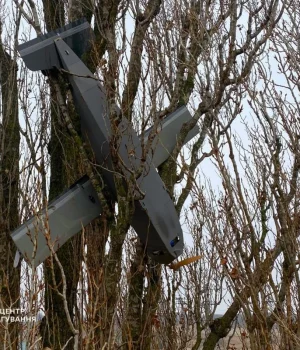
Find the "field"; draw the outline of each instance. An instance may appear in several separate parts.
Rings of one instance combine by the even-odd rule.
[[[241,329],[237,329],[233,335],[233,331],[229,333],[231,334],[225,338],[221,340],[216,348],[216,350],[246,350],[250,349],[249,342],[249,341],[244,330]],[[192,348],[192,344],[191,346],[187,348],[187,350],[191,350]],[[199,350],[202,350],[203,348],[204,347],[200,346]],[[205,338],[205,335],[203,330],[203,338]]]

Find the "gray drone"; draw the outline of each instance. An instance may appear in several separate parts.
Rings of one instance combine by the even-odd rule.
[[[35,71],[41,70],[45,73],[53,69],[60,69],[72,73],[67,75],[76,108],[81,120],[82,134],[93,149],[97,163],[103,170],[102,174],[103,179],[113,198],[117,200],[110,149],[110,142],[112,135],[112,129],[108,112],[108,105],[104,89],[97,79],[88,78],[94,75],[79,58],[88,49],[92,33],[89,23],[83,19],[70,24],[57,30],[38,37],[19,46],[18,50],[26,65],[30,70]],[[154,260],[160,263],[168,264],[182,254],[183,248],[183,235],[179,219],[172,201],[156,169],[161,164],[168,158],[176,144],[177,137],[184,123],[190,121],[192,117],[184,105],[162,120],[160,132],[156,135],[153,143],[153,155],[148,157],[142,173],[137,181],[140,190],[144,195],[142,199],[135,201],[135,210],[131,224],[145,246],[148,254]],[[50,230],[50,236],[54,251],[61,247],[64,243],[101,214],[101,205],[96,192],[88,176],[84,176],[57,198],[48,204],[48,208],[26,222],[12,233],[12,237],[20,253],[28,263],[38,266],[51,254],[45,235],[46,230],[45,219],[47,219]],[[138,136],[127,119],[123,117],[118,127],[120,138],[118,154],[124,164],[129,170],[136,171],[141,165],[142,152],[141,137],[146,145],[151,128],[146,131],[142,136]],[[187,135],[185,143],[192,139],[199,131],[197,125]]]

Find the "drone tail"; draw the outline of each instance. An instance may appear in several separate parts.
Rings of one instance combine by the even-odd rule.
[[[27,67],[28,68],[33,71],[41,70],[45,72],[54,68],[62,68],[61,63],[55,45],[55,40],[59,38],[63,39],[70,48],[80,57],[91,47],[92,33],[89,23],[84,19],[80,19],[54,31],[41,35],[34,39],[20,45],[19,44],[18,50]]]

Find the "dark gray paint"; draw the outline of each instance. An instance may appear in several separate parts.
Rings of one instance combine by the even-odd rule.
[[[146,247],[148,254],[161,263],[168,263],[175,259],[183,252],[183,234],[177,213],[173,202],[165,188],[159,175],[148,158],[144,165],[144,170],[137,182],[140,190],[144,195],[144,199],[135,201],[135,210],[131,224]],[[97,163],[107,170],[103,174],[104,179],[109,188],[110,192],[116,196],[110,150],[110,143],[112,134],[107,103],[101,84],[95,80],[85,76],[92,76],[91,72],[62,39],[56,39],[55,43],[62,65],[64,69],[77,75],[69,75],[68,79],[71,85],[75,105],[81,117],[82,134],[86,137],[94,151]],[[118,141],[117,140],[118,153],[124,164],[123,173],[130,177],[130,173],[126,168],[136,173],[141,165],[142,152],[141,143],[136,133],[127,119],[123,118],[117,129]],[[170,242],[177,236],[181,239],[173,248]]]
[[[101,206],[96,192],[87,176],[85,176],[68,189],[67,191],[48,204],[48,208],[30,219],[16,230],[12,233],[12,238],[26,261],[32,265],[37,266],[45,260],[50,254],[45,235],[50,232],[45,225],[49,225],[54,252],[67,241],[67,240],[101,214]]]
[[[46,243],[44,235],[45,230],[41,221],[38,222],[47,215],[50,229],[51,242],[55,243],[53,247],[54,252],[69,239],[79,232],[84,226],[101,214],[101,207],[96,192],[87,176],[74,184],[68,190],[53,201],[49,203],[48,208],[36,216],[28,220],[13,233],[12,237],[19,250],[28,263],[33,264],[37,266],[44,261],[50,256],[50,251]],[[171,152],[176,141],[176,134],[168,132],[174,130],[173,123],[180,130],[182,123],[188,121],[192,118],[186,107],[184,106],[169,115],[162,121],[161,130],[157,137],[157,143],[153,142],[154,148],[152,162],[158,166],[165,160],[165,155]],[[72,214],[73,227],[64,230],[64,221],[62,213]],[[152,129],[152,127],[145,131],[144,136],[145,144]],[[192,137],[194,133],[190,132],[185,142],[188,142]],[[145,212],[139,207],[135,209],[143,216]],[[138,222],[134,223],[138,232]],[[159,250],[159,246],[157,246],[155,250]],[[34,247],[36,247],[35,253],[33,253]],[[96,198],[95,202],[90,200]],[[156,240],[159,244],[160,239]],[[151,226],[151,231],[154,231]]]
[[[20,47],[20,53],[26,64],[32,70],[49,70],[55,67],[59,69],[63,68],[73,74],[68,75],[68,79],[72,87],[72,92],[76,108],[81,118],[82,134],[91,145],[96,157],[97,164],[102,167],[104,180],[113,196],[117,199],[110,151],[110,142],[112,134],[107,102],[104,90],[99,81],[92,79],[93,75],[66,42],[71,42],[74,46],[74,40],[67,35],[83,36],[87,41],[88,28],[84,22],[80,23],[82,33],[76,30],[72,24],[66,29],[68,35],[59,30],[61,36],[56,36],[52,33],[42,41],[35,39],[31,42],[24,44]],[[166,190],[162,181],[153,164],[157,166],[167,159],[168,155],[173,149],[176,143],[176,135],[179,131],[183,123],[192,118],[184,106],[164,121],[161,134],[155,138],[161,143],[155,151],[153,159],[146,158],[142,174],[137,180],[138,186],[145,197],[135,201],[135,212],[131,223],[141,240],[146,245],[148,254],[159,263],[169,263],[180,255],[183,249],[183,235],[179,220],[172,200]],[[52,239],[58,235],[62,227],[66,227],[65,237],[70,237],[80,230],[78,221],[85,225],[100,213],[101,208],[97,206],[92,206],[95,210],[91,211],[84,201],[89,196],[81,192],[73,197],[73,201],[62,210],[58,210],[61,197],[58,198],[57,207],[49,217]],[[123,118],[118,128],[118,153],[126,167],[133,171],[140,169],[142,151],[140,139],[127,119]],[[19,250],[24,254],[23,243],[28,247],[28,242],[24,243],[24,231],[33,221],[24,225],[13,234],[13,238],[18,246]],[[45,248],[35,260],[38,264],[47,254]],[[186,141],[198,133],[199,128],[195,127],[188,136]],[[83,211],[74,212],[74,200]],[[70,219],[74,216],[75,222],[71,229]],[[41,239],[38,244],[39,248],[45,242]],[[124,173],[128,178],[129,172],[124,168]],[[66,192],[73,195],[73,189]],[[43,236],[41,227],[39,237]],[[26,248],[25,255],[31,250]],[[149,130],[145,135],[146,139],[149,134]],[[86,186],[91,183],[87,181]],[[38,58],[34,58],[36,53]]]
[[[175,147],[177,141],[177,137],[179,134],[183,124],[189,122],[192,118],[186,107],[187,106],[182,106],[173,113],[169,114],[158,127],[158,131],[156,136],[152,142],[154,152],[152,160],[153,165],[157,167],[169,158],[170,155]],[[196,125],[188,134],[186,138],[184,143],[187,143],[189,141],[199,133],[199,127]],[[150,128],[144,133],[145,141],[147,141],[150,134],[152,128]]]
[[[73,51],[80,57],[90,46],[93,35],[89,24],[85,19],[81,19],[56,30],[40,36],[28,42],[19,45],[18,50],[26,65],[30,70],[35,71],[41,70],[44,71],[60,66],[59,58],[56,51],[54,41],[58,37],[62,38]]]

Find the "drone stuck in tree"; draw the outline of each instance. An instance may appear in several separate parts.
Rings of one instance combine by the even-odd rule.
[[[66,76],[70,85],[75,106],[80,118],[82,135],[92,148],[98,165],[103,169],[102,174],[103,179],[112,197],[117,201],[117,193],[114,180],[110,141],[113,136],[112,127],[108,110],[108,104],[103,86],[97,79],[92,79],[93,75],[79,57],[90,47],[92,32],[88,22],[84,20],[79,20],[55,31],[45,34],[19,46],[18,50],[27,67],[33,71],[41,70],[46,74],[52,70],[70,72]],[[168,264],[181,255],[183,250],[183,234],[177,213],[173,201],[167,191],[156,169],[160,165],[167,159],[174,148],[180,131],[184,123],[189,122],[192,118],[186,107],[182,106],[162,120],[160,125],[161,131],[155,135],[151,153],[147,158],[141,174],[136,181],[140,191],[144,194],[143,198],[135,201],[135,210],[130,223],[145,246],[148,254],[154,260],[160,263]],[[21,254],[27,262],[37,266],[52,254],[46,241],[44,223],[47,216],[51,240],[54,244],[53,249],[55,251],[90,222],[101,214],[101,205],[96,192],[88,176],[84,176],[52,202],[48,206],[42,213],[30,219],[12,233],[12,237]],[[140,169],[142,156],[142,145],[141,138],[144,137],[143,144],[147,143],[151,128],[139,137],[128,120],[123,116],[117,127],[119,138],[118,154],[123,164],[130,170],[127,175]],[[186,143],[199,132],[196,125],[185,138]]]

